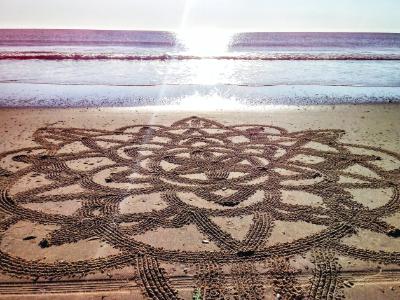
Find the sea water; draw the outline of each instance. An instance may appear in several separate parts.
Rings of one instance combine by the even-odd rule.
[[[190,106],[206,104],[212,108],[214,102],[228,109],[230,105],[301,104],[400,102],[400,34],[378,33],[265,33],[189,32],[181,33],[146,31],[43,30],[0,30],[0,106],[129,106],[185,104]]]

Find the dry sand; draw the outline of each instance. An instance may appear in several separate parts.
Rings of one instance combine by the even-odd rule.
[[[122,108],[58,109],[0,109],[0,186],[2,193],[0,216],[0,298],[16,299],[140,299],[152,295],[158,299],[191,298],[197,287],[207,299],[217,299],[219,294],[271,299],[301,296],[319,299],[334,299],[344,296],[350,299],[398,299],[400,295],[400,202],[398,189],[400,184],[400,105],[359,105],[264,108],[257,111],[233,111],[203,112]],[[134,125],[149,126],[144,128],[125,127]],[[241,124],[253,126],[232,128]]]

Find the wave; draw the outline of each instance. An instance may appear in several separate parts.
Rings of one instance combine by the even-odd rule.
[[[264,60],[266,61],[281,60],[360,60],[387,61],[400,60],[400,54],[380,54],[358,53],[320,53],[316,54],[302,53],[270,53],[259,55],[227,55],[205,56],[194,55],[176,54],[146,55],[116,54],[118,53],[74,53],[43,51],[23,51],[19,52],[0,52],[0,60],[86,60],[116,60],[139,61],[155,61],[178,60],[196,60],[205,59],[228,60]]]
[[[94,41],[78,40],[73,41],[69,40],[53,40],[55,41],[48,40],[38,41],[33,39],[31,40],[12,40],[0,41],[0,46],[80,46],[84,45],[85,46],[135,46],[150,47],[154,46],[165,47],[175,47],[176,43],[173,41],[112,41],[112,42],[105,40]]]

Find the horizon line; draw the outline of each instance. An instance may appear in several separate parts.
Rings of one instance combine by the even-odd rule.
[[[183,30],[175,29],[105,29],[83,28],[1,28],[0,26],[0,31],[7,30],[58,30],[81,31],[118,31],[139,32],[143,31],[152,32],[178,32]],[[323,31],[273,31],[251,30],[236,30],[238,31],[227,29],[219,29],[223,31],[235,33],[365,33],[388,34],[400,34],[400,32],[388,31],[329,31],[331,30]],[[192,30],[194,31],[203,30],[200,28],[189,28],[188,31]],[[217,28],[204,28],[204,30],[220,30]]]

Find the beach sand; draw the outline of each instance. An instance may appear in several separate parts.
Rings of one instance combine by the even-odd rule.
[[[239,111],[180,111],[150,108],[0,109],[0,186],[2,195],[0,206],[0,299],[142,299],[150,296],[157,299],[191,299],[196,293],[212,300],[224,295],[272,299],[302,297],[320,299],[398,299],[400,295],[400,104],[360,105],[268,107]]]

